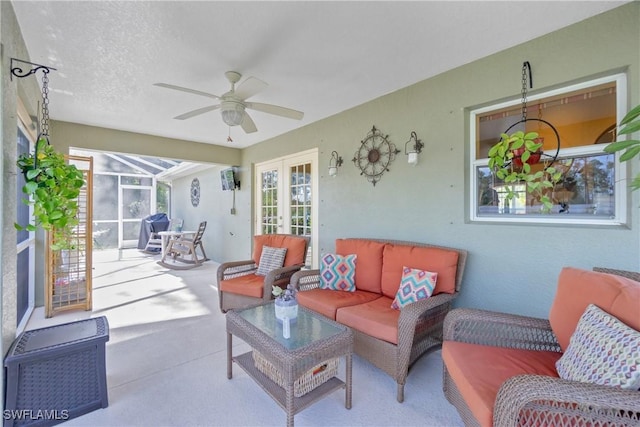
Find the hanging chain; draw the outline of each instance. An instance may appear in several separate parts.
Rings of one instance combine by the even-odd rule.
[[[41,134],[44,136],[49,136],[49,103],[48,92],[49,94],[48,84],[49,80],[48,75],[48,70],[45,69],[43,74],[42,81],[42,107],[41,130]]]
[[[522,96],[521,103],[522,101],[522,119],[523,121],[527,119],[527,70],[526,63],[524,63],[522,69],[522,88],[521,92]]]

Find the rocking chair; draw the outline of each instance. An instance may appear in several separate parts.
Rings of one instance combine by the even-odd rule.
[[[174,269],[188,269],[200,266],[203,262],[208,260],[202,242],[202,238],[208,222],[204,221],[199,224],[198,230],[190,238],[185,236],[170,240],[162,258],[158,263],[166,267]],[[172,257],[173,263],[166,263],[167,256]],[[202,254],[202,258],[198,258],[197,249],[199,248]],[[176,262],[184,263],[184,265],[177,264]]]

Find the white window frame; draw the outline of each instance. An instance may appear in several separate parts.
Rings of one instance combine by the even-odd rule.
[[[482,216],[478,215],[478,185],[476,167],[488,166],[488,158],[476,159],[477,147],[477,117],[488,112],[515,106],[522,102],[521,97],[512,100],[479,108],[473,109],[469,112],[470,165],[469,174],[470,195],[469,212],[471,222],[493,223],[497,222],[504,223],[545,224],[566,225],[570,224],[589,225],[600,225],[616,226],[627,225],[627,194],[628,190],[627,169],[626,163],[619,160],[620,153],[615,154],[615,175],[614,179],[615,205],[615,214],[613,218],[600,218],[594,219],[573,217],[569,215],[553,215],[535,214]],[[626,113],[627,105],[627,79],[626,74],[621,73],[566,86],[530,96],[526,99],[533,101],[612,82],[616,82],[616,124],[620,122]],[[604,143],[599,145],[568,148],[559,150],[558,158],[571,157],[590,154],[603,154]]]

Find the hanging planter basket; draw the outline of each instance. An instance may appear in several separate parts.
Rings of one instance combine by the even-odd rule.
[[[527,79],[531,88],[532,82],[530,63],[524,62],[522,69],[522,119],[512,125],[501,135],[501,139],[491,147],[488,154],[489,160],[488,164],[494,176],[505,184],[504,188],[506,192],[505,205],[516,197],[516,183],[524,183],[526,190],[533,198],[541,203],[543,212],[549,212],[553,206],[553,201],[548,192],[562,179],[562,174],[552,166],[557,160],[560,148],[560,138],[557,129],[550,123],[540,117],[536,118],[527,118]],[[528,123],[534,121],[538,128],[543,125],[549,127],[556,140],[555,149],[548,152],[543,150],[544,139],[535,131],[525,131]],[[519,125],[522,130],[511,131]],[[531,167],[543,163],[543,167]]]
[[[538,122],[538,124],[543,124],[549,127],[555,136],[555,149],[550,152],[544,152],[542,146],[544,142],[544,138],[538,136],[531,141],[540,147],[534,150],[529,150],[524,146],[512,150],[513,156],[511,160],[515,169],[522,169],[524,164],[534,165],[541,162],[545,164],[545,169],[552,166],[556,161],[559,154],[560,146],[560,137],[556,128],[549,122],[540,118],[525,118],[510,126],[504,133],[510,135],[510,131],[517,126],[524,124],[526,128],[526,122]],[[523,155],[525,158],[523,161]]]

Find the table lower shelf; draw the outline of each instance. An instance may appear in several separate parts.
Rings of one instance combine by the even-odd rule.
[[[285,390],[272,380],[257,369],[255,366],[252,352],[248,352],[231,359],[235,362],[275,400],[281,408],[287,411],[286,402],[286,394]],[[327,381],[304,395],[299,397],[294,397],[293,404],[293,414],[296,414],[311,405],[325,396],[337,390],[345,388],[345,383],[336,377],[332,377]]]

